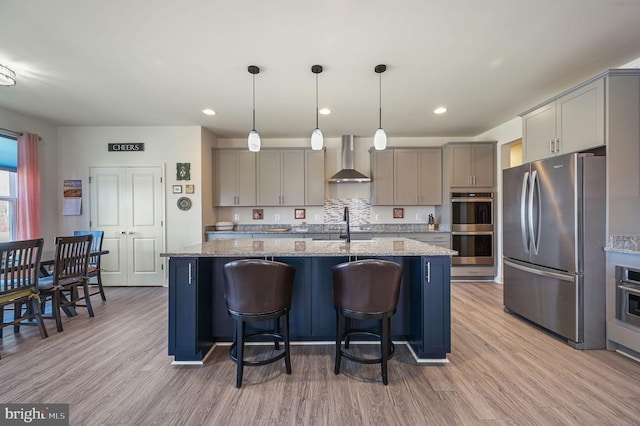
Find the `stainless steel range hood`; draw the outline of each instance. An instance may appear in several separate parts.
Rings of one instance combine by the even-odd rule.
[[[371,182],[370,178],[354,169],[354,135],[342,135],[342,169],[328,180],[331,183],[356,183]]]

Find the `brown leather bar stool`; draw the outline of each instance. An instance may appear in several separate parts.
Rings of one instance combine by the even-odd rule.
[[[402,274],[402,267],[394,262],[376,259],[368,259],[339,264],[332,268],[333,278],[333,296],[337,319],[336,350],[335,366],[334,373],[339,375],[342,356],[352,361],[365,364],[381,363],[382,377],[384,385],[388,385],[387,362],[393,355],[395,349],[390,337],[390,320],[396,309],[398,300]],[[349,348],[349,341],[353,335],[368,335],[378,337],[380,341],[381,356],[377,358],[362,358],[346,352]],[[350,319],[363,320],[380,320],[380,329],[372,330],[352,328]],[[345,343],[343,350],[342,345],[343,339]],[[342,326],[346,321],[346,327]]]
[[[230,350],[230,357],[237,365],[236,387],[241,388],[244,366],[257,366],[272,363],[284,357],[286,373],[291,375],[291,369],[289,335],[289,310],[291,305],[295,268],[289,265],[274,261],[255,259],[245,259],[230,262],[224,265],[225,291],[225,298],[229,315],[233,318],[235,325],[234,340]],[[269,358],[257,361],[244,359],[244,347],[245,341],[261,336],[273,337],[276,351],[280,349],[279,342],[284,341],[284,350]],[[274,320],[274,328],[267,330],[262,330],[246,335],[246,322],[270,321]],[[284,318],[282,332],[280,332],[280,323]]]

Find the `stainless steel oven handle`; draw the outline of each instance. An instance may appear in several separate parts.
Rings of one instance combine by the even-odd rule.
[[[468,232],[464,231],[455,231],[451,232],[451,235],[493,235],[493,231],[470,231]]]
[[[617,287],[635,295],[636,295],[640,296],[640,290],[634,287],[627,286],[625,285],[620,285],[620,283]]]
[[[452,198],[452,202],[489,202],[493,203],[493,198],[480,198],[472,197],[470,198]]]

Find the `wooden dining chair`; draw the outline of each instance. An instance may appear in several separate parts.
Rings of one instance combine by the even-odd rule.
[[[98,291],[90,294],[90,296],[100,294],[103,301],[106,301],[106,297],[103,288],[101,276],[101,255],[99,254],[102,250],[102,244],[104,233],[103,231],[74,231],[74,236],[83,235],[93,235],[93,240],[91,250],[91,254],[89,258],[89,262],[87,275],[90,279],[89,283],[89,287],[97,285]],[[92,277],[96,279],[95,283],[91,281]]]
[[[43,239],[26,240],[0,243],[0,317],[2,321],[0,328],[0,339],[5,326],[15,325],[14,331],[19,332],[18,325],[37,325],[42,338],[47,338],[48,334],[44,325],[39,302],[39,293],[38,289],[41,257],[43,245]],[[5,320],[4,309],[8,305],[13,305],[13,320]],[[27,309],[23,312],[22,305],[27,303]],[[26,322],[24,321],[35,319],[35,322]]]
[[[89,258],[93,237],[92,235],[81,235],[77,236],[56,237],[56,249],[53,275],[39,279],[39,287],[41,295],[52,301],[51,318],[55,319],[58,333],[63,331],[60,309],[67,307],[73,308],[81,306],[86,307],[90,317],[95,317],[91,304],[88,286],[89,279],[87,275]],[[83,288],[82,296],[78,290],[78,286]],[[82,300],[85,304],[79,304]]]

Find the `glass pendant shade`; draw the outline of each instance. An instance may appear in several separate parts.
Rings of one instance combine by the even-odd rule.
[[[312,132],[311,139],[311,146],[312,150],[319,150],[323,149],[323,135],[322,131],[318,128],[317,128]]]
[[[249,151],[253,152],[257,152],[260,151],[261,145],[261,141],[259,133],[255,130],[251,130],[248,136],[248,145]]]
[[[378,128],[374,136],[374,146],[376,150],[382,150],[386,149],[387,141],[387,137],[386,133],[383,128]]]

